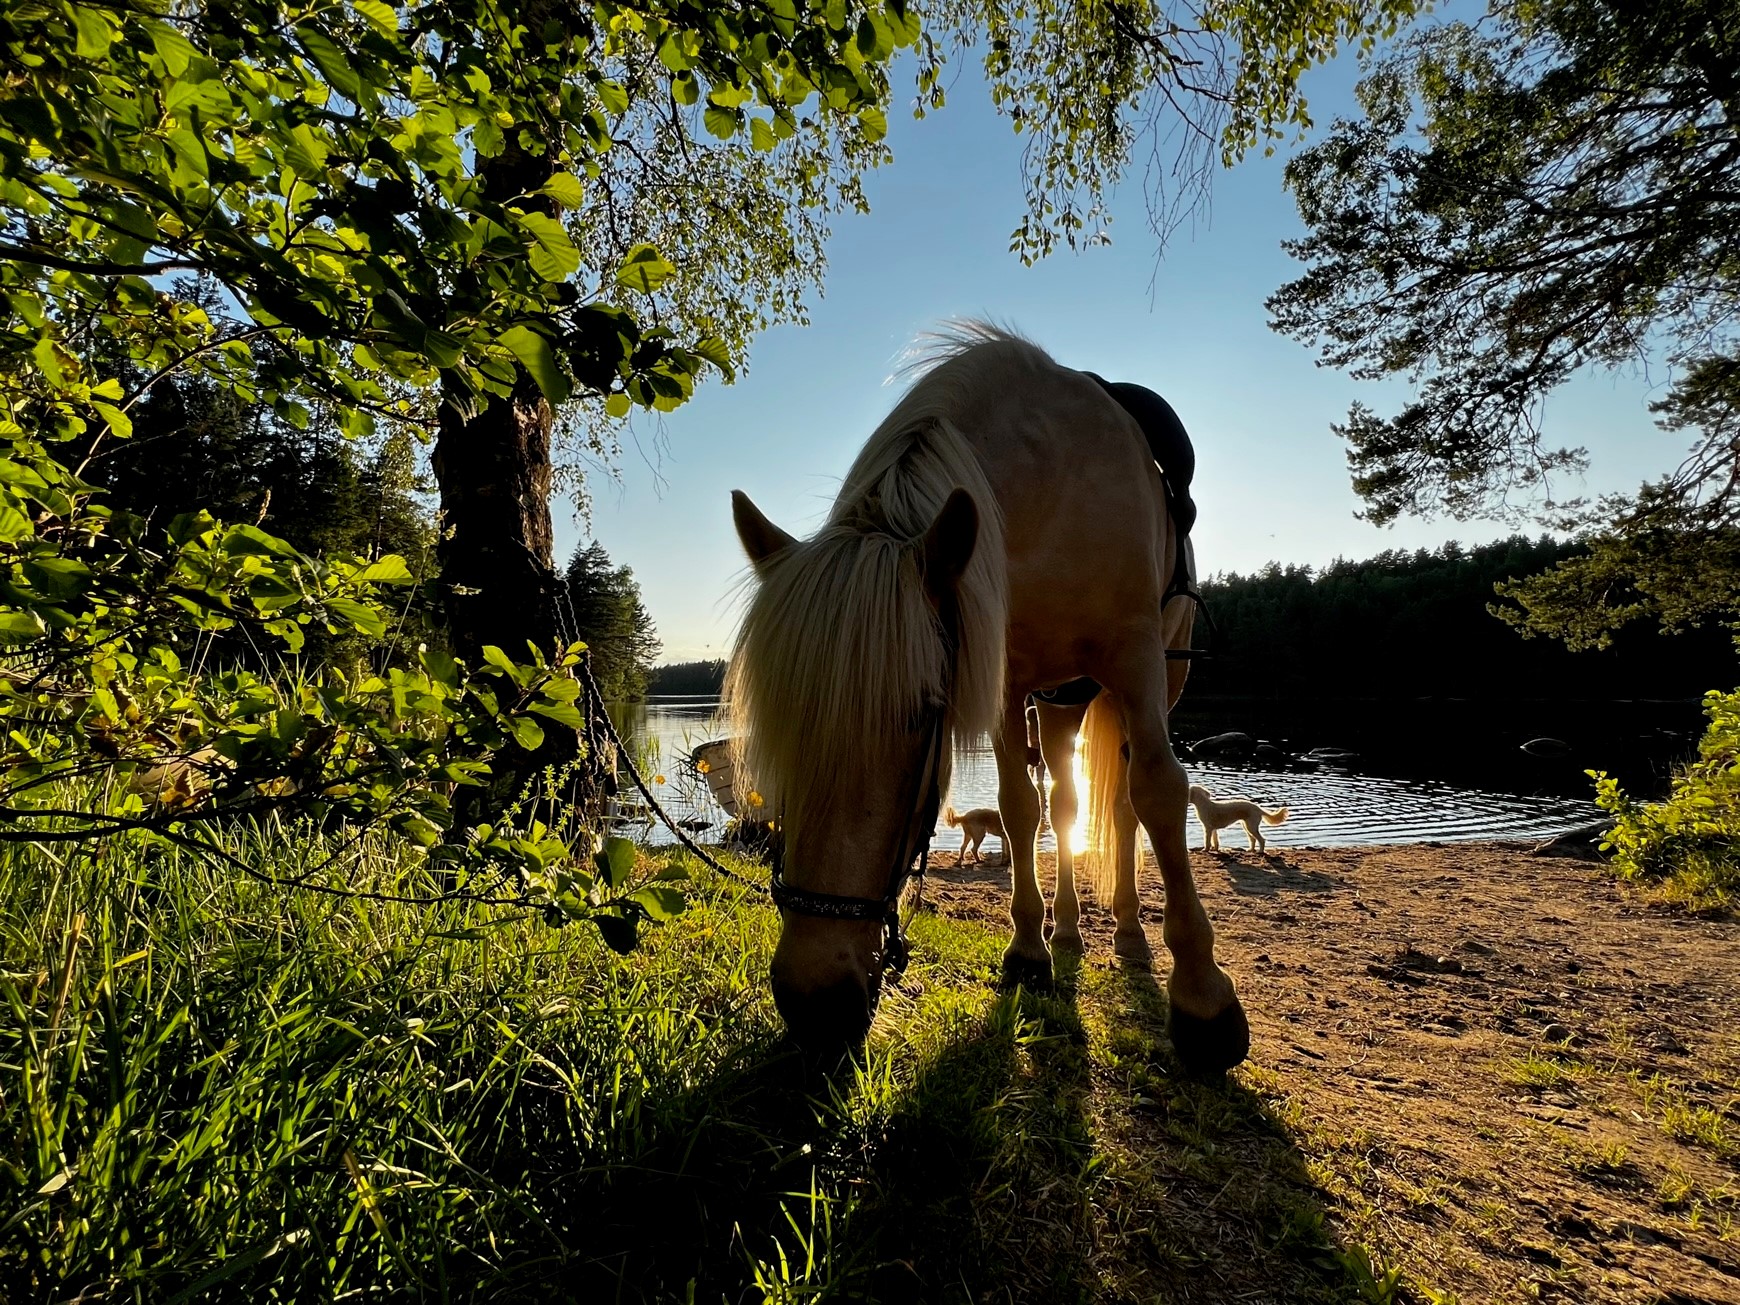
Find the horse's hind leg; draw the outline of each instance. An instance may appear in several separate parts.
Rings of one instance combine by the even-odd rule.
[[[1114,858],[1115,875],[1112,908],[1114,919],[1114,955],[1121,960],[1147,969],[1152,967],[1152,949],[1140,919],[1140,900],[1137,881],[1139,850],[1139,829],[1137,813],[1130,796],[1127,779],[1114,801],[1112,812],[1113,839],[1111,847]]]
[[[1075,882],[1073,836],[1079,808],[1074,773],[1076,742],[1086,710],[1086,706],[1077,707],[1036,707],[1039,728],[1039,742],[1044,768],[1051,775],[1050,817],[1056,844],[1056,883],[1053,904],[1054,928],[1051,939],[1052,947],[1079,953],[1084,949],[1079,927],[1080,907]]]
[[[1129,793],[1133,807],[1153,842],[1165,888],[1163,937],[1174,963],[1168,982],[1170,1034],[1181,1060],[1191,1071],[1223,1071],[1243,1060],[1249,1049],[1249,1028],[1232,981],[1213,959],[1214,932],[1196,891],[1185,841],[1185,817],[1189,782],[1172,749],[1167,732],[1164,677],[1153,676],[1138,693],[1125,695],[1127,732],[1131,754]]]
[[[1006,707],[1003,728],[994,746],[999,776],[999,807],[1006,835],[1005,846],[1010,858],[1012,886],[1011,913],[1013,936],[1004,954],[1003,967],[1006,980],[1034,985],[1049,984],[1052,976],[1051,956],[1043,935],[1045,909],[1037,878],[1035,861],[1040,799],[1026,764],[1024,699],[1017,695]]]

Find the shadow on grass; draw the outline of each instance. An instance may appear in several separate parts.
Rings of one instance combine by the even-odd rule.
[[[635,1133],[639,1149],[592,1168],[555,1173],[545,1157],[534,1187],[550,1197],[541,1212],[560,1254],[534,1263],[521,1260],[464,1289],[482,1296],[549,1299],[758,1301],[769,1298],[902,1300],[1089,1299],[1092,1214],[1083,1194],[1094,1155],[1084,1113],[1089,1061],[1070,982],[1050,994],[950,990],[916,1004],[860,1064],[819,1076],[776,1043],[745,1047],[735,1062],[665,1105]]]
[[[1236,1077],[1193,1078],[1181,1070],[1165,1035],[1167,997],[1151,972],[1123,967],[1101,972],[1092,989],[1105,1018],[1099,1145],[1106,1159],[1097,1200],[1100,1261],[1108,1266],[1106,1300],[1185,1302],[1255,1301],[1316,1303],[1408,1300],[1375,1256],[1362,1247],[1337,1243],[1320,1193],[1294,1140],[1266,1102]]]
[[[1258,1097],[1235,1082],[1208,1084],[1183,1078],[1164,1039],[1165,998],[1150,975],[1065,966],[1053,993],[944,991],[906,1011],[861,1067],[806,1081],[795,1059],[770,1043],[744,1049],[739,1059],[647,1119],[639,1152],[555,1178],[547,1218],[565,1254],[481,1284],[481,1295],[610,1300],[856,1299],[878,1301],[1360,1301],[1365,1284],[1332,1242],[1302,1159]]]

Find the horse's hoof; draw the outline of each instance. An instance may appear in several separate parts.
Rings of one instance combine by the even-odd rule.
[[[1085,954],[1085,946],[1082,936],[1077,928],[1072,927],[1066,930],[1061,928],[1055,929],[1049,941],[1054,952],[1060,951],[1079,956]]]
[[[1002,986],[1008,988],[1019,986],[1031,991],[1049,991],[1053,984],[1053,968],[1049,953],[1039,958],[1029,957],[1011,950],[1005,952],[1002,963]]]
[[[1114,956],[1127,966],[1151,971],[1153,962],[1153,952],[1145,932],[1139,926],[1130,930],[1118,929],[1114,936]]]
[[[1247,1018],[1241,1004],[1235,996],[1230,1005],[1212,1017],[1194,1016],[1171,1005],[1168,1012],[1167,1030],[1179,1060],[1189,1074],[1205,1076],[1220,1075],[1242,1062],[1249,1054],[1250,1034]]]

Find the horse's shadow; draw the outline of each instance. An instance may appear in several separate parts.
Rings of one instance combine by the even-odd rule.
[[[1306,869],[1287,859],[1284,853],[1275,850],[1263,854],[1221,851],[1207,853],[1217,859],[1219,867],[1226,873],[1232,888],[1242,894],[1268,896],[1297,892],[1307,893],[1344,891],[1347,886],[1344,881],[1320,871]]]
[[[515,1293],[619,1300],[835,1297],[888,1301],[1215,1301],[1229,1298],[1229,1283],[1255,1298],[1338,1302],[1360,1297],[1355,1257],[1340,1256],[1301,1156],[1259,1098],[1234,1080],[1193,1081],[1178,1067],[1164,1033],[1167,1000],[1150,974],[1063,962],[1051,992],[1009,989],[975,1000],[951,987],[905,1013],[900,1045],[885,1045],[861,1068],[818,1073],[770,1041],[756,1045],[678,1098],[648,1109],[633,1162],[567,1175],[563,1208],[549,1212],[565,1253],[537,1273],[515,1276]]]

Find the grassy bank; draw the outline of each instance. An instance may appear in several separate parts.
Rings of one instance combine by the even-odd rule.
[[[866,1063],[828,1079],[806,1078],[781,1048],[763,980],[776,917],[722,888],[622,960],[590,932],[478,906],[416,907],[268,887],[177,853],[114,841],[91,853],[10,848],[0,854],[0,992],[0,1281],[20,1286],[13,1299],[325,1299],[351,1292],[466,1299],[759,1300],[1223,1300],[1248,1287],[1288,1301],[1402,1300],[1377,1249],[1338,1246],[1303,1160],[1262,1099],[1237,1084],[1207,1086],[1178,1078],[1162,1037],[1163,999],[1149,977],[1090,967],[1044,998],[992,989],[1001,937],[977,924],[918,919],[914,968],[886,1002]],[[356,887],[403,888],[401,869],[383,852],[356,867]],[[278,840],[236,847],[258,863],[280,864],[294,851]]]

